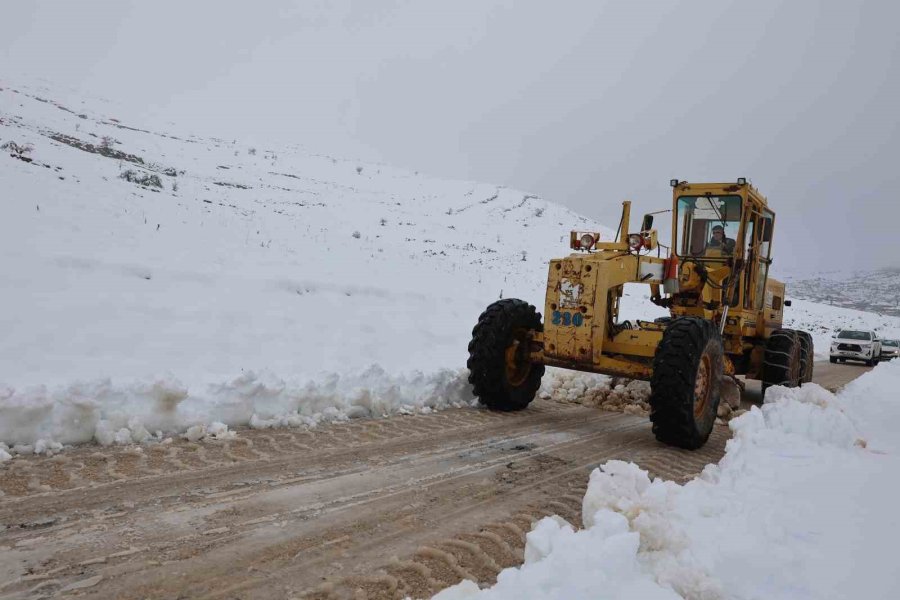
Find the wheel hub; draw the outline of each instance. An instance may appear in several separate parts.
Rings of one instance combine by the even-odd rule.
[[[523,331],[517,331],[514,335],[514,339],[505,351],[505,361],[506,379],[511,386],[517,387],[525,382],[531,370],[531,364],[529,354],[529,346],[527,332]]]
[[[695,418],[700,418],[703,414],[708,403],[711,390],[712,370],[711,360],[708,354],[703,354],[699,363],[694,388],[694,408],[693,410]]]

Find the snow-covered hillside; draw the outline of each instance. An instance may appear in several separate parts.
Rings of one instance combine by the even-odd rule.
[[[808,275],[787,277],[786,281],[791,292],[797,297],[823,304],[892,316],[900,318],[900,269],[882,269],[884,270],[853,272],[823,272],[813,276]]]
[[[230,425],[313,424],[323,420],[437,408],[472,402],[464,365],[471,329],[484,306],[500,297],[520,297],[542,305],[548,258],[567,254],[569,229],[593,229],[610,236],[609,229],[530,194],[488,184],[438,180],[382,165],[316,154],[299,146],[279,148],[191,136],[179,130],[153,131],[124,119],[125,107],[0,80],[0,296],[3,300],[0,323],[0,443],[19,444],[141,440],[158,431],[174,431],[221,422]],[[804,303],[793,322],[818,332],[817,347],[822,352],[832,329],[875,319],[873,315]],[[646,288],[637,285],[627,290],[622,318],[651,318],[663,313],[646,300]]]
[[[255,147],[221,139],[201,139],[173,131],[151,131],[120,121],[111,105],[71,99],[61,102],[52,90],[1,83],[0,95],[0,171],[3,217],[0,221],[0,291],[4,309],[0,315],[0,403],[22,418],[3,420],[0,441],[15,443],[45,438],[69,443],[93,438],[98,421],[115,432],[132,422],[134,435],[218,420],[237,425],[291,414],[304,422],[350,414],[384,414],[407,406],[434,407],[471,400],[464,373],[468,336],[481,310],[502,294],[542,303],[546,258],[566,253],[570,228],[599,228],[567,210],[529,194],[487,184],[436,180],[381,165],[317,155],[300,148]]]

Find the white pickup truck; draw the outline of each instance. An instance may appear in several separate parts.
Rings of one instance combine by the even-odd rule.
[[[882,344],[876,333],[872,331],[848,330],[841,330],[833,338],[830,350],[830,362],[834,363],[849,360],[864,361],[868,366],[873,366],[879,362]]]

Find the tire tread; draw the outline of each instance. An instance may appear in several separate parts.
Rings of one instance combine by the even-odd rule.
[[[710,340],[717,340],[716,354],[718,358],[714,367],[713,377],[721,377],[723,349],[720,336],[713,322],[693,317],[682,317],[673,320],[666,329],[654,356],[650,396],[652,430],[658,440],[667,444],[688,449],[697,449],[703,446],[711,433],[720,398],[719,384],[715,382],[704,423],[698,424],[694,416],[694,384],[700,359]]]
[[[534,364],[526,380],[518,388],[508,385],[505,378],[505,350],[515,329],[522,328],[538,331],[543,331],[541,316],[534,306],[523,300],[511,298],[497,301],[488,306],[480,316],[472,332],[472,337],[468,345],[469,357],[466,364],[469,369],[469,381],[473,388],[473,394],[488,408],[503,411],[514,411],[523,409],[533,400],[545,370],[544,364]]]

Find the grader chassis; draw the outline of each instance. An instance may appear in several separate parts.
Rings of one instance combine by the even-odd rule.
[[[622,218],[614,240],[603,242],[597,233],[572,231],[570,239],[571,255],[550,261],[544,307],[545,321],[533,305],[518,299],[503,299],[488,306],[474,327],[467,362],[475,395],[489,408],[508,411],[524,409],[536,395],[546,366],[550,366],[649,381],[652,429],[658,441],[689,449],[699,449],[709,437],[723,396],[732,404],[739,403],[741,383],[735,375],[762,380],[763,394],[770,385],[798,386],[813,379],[813,343],[809,333],[782,328],[785,285],[769,277],[775,216],[764,197],[742,177],[735,183],[690,183],[673,179],[672,244],[663,257],[651,214],[645,215],[640,231],[629,233],[630,202],[624,202]],[[652,302],[670,310],[670,317],[650,321],[619,322],[619,307],[627,283],[649,284]]]

